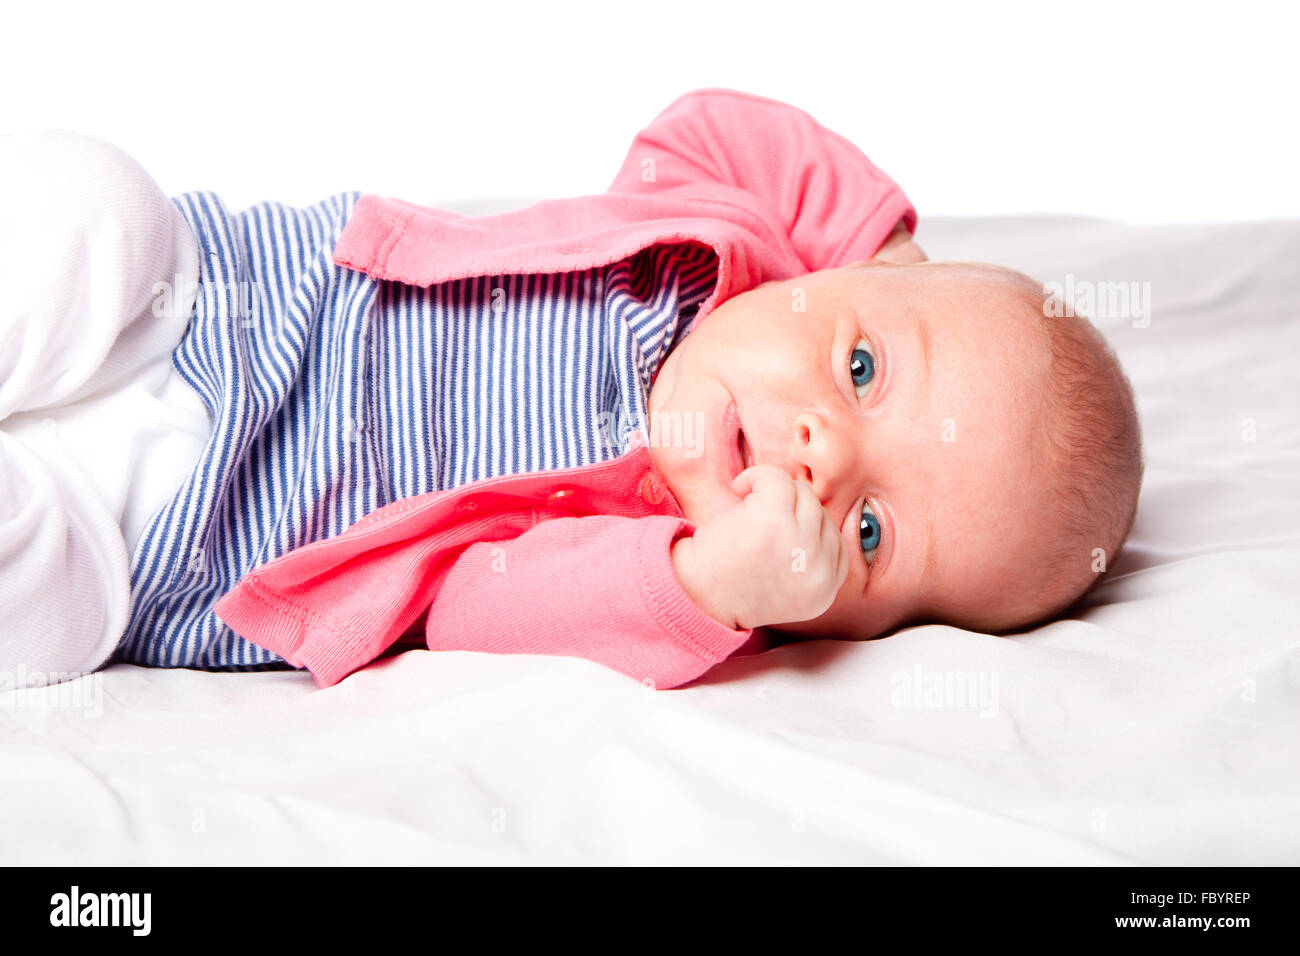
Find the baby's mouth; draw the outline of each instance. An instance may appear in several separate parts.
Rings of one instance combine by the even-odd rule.
[[[742,464],[742,470],[751,467],[753,464],[752,456],[742,428],[738,428],[737,433],[737,443]]]

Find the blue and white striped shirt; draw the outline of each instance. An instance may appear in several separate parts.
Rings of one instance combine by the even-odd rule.
[[[287,666],[283,658],[236,635],[210,609],[246,572],[304,544],[338,534],[368,513],[399,499],[500,475],[586,465],[619,456],[628,427],[649,431],[646,401],[652,376],[717,282],[717,259],[701,244],[658,245],[610,265],[569,273],[491,276],[457,280],[423,288],[382,280],[334,264],[330,255],[360,193],[342,193],[303,209],[265,202],[233,216],[211,192],[192,192],[173,199],[196,235],[202,264],[199,293],[189,329],[173,354],[173,366],[201,397],[213,419],[213,433],[192,473],[170,501],[151,518],[131,558],[131,620],[112,660],[215,670],[250,670]]]

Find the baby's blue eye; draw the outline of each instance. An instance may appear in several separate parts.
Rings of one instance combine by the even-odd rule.
[[[865,339],[860,339],[851,353],[850,358],[850,372],[856,391],[870,384],[875,374],[875,361],[868,348],[863,347],[869,345]],[[859,396],[863,393],[859,391]]]
[[[860,545],[863,551],[869,562],[874,555],[874,551],[879,547],[881,536],[880,522],[868,506],[864,503],[860,518]]]

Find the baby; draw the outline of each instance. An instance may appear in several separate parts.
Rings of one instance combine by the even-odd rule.
[[[763,649],[757,636],[871,638],[924,619],[1001,632],[1059,613],[1095,583],[1131,527],[1143,464],[1132,392],[1107,344],[1084,319],[1058,318],[1033,280],[991,265],[928,262],[912,238],[916,213],[898,187],[850,144],[791,106],[734,91],[704,90],[679,98],[639,135],[609,192],[478,219],[348,192],[303,210],[267,203],[234,215],[210,192],[164,198],[142,170],[106,146],[61,140],[4,172],[8,225],[0,279],[29,291],[0,312],[8,350],[0,392],[0,688],[71,677],[110,661],[234,670],[305,665],[326,685],[422,629],[428,647],[586,655],[660,687],[680,685],[731,653]],[[57,164],[85,147],[112,173],[61,198],[23,180],[99,174]],[[80,234],[47,249],[20,231],[46,216],[57,232],[61,207]],[[693,441],[663,440],[662,421],[699,423]],[[632,426],[611,440],[609,418]]]
[[[758,287],[725,302],[666,359],[649,397],[652,415],[703,409],[714,426],[708,457],[691,459],[676,447],[655,447],[655,460],[697,531],[673,544],[673,562],[688,594],[718,620],[740,627],[764,625],[792,634],[864,640],[926,619],[993,633],[1020,628],[1059,614],[1094,585],[1131,530],[1143,469],[1132,391],[1111,349],[1085,319],[1055,317],[1041,285],[1012,270],[973,263],[931,263],[902,227],[874,259]],[[792,547],[798,549],[802,574],[790,573]]]

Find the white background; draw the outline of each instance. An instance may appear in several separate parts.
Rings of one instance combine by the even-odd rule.
[[[381,1],[289,3],[224,0],[185,8],[159,3],[6,5],[1,69],[0,130],[62,126],[100,134],[136,156],[170,195],[194,188],[215,189],[233,210],[264,199],[305,204],[349,188],[423,202],[492,196],[546,198],[605,191],[635,133],[675,97],[694,87],[725,86],[792,102],[855,142],[905,188],[923,216],[1069,212],[1139,223],[1300,217],[1297,37],[1295,18],[1283,4],[997,3],[716,3],[662,0],[640,3],[424,4]]]

